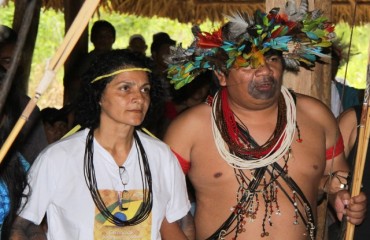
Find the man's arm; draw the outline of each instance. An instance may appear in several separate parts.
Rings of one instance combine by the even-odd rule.
[[[329,202],[335,210],[338,218],[341,221],[344,215],[350,223],[357,225],[361,223],[365,217],[367,200],[365,195],[362,191],[359,195],[351,197],[351,196],[348,190],[348,185],[350,184],[347,177],[349,170],[344,158],[343,152],[332,160],[327,160],[325,172],[322,182],[322,189],[328,194]]]
[[[10,235],[10,240],[47,240],[46,235],[41,226],[35,224],[30,221],[18,216],[15,220],[15,221],[12,227]]]
[[[345,159],[344,153],[343,152],[336,156],[333,153],[333,158],[326,161],[325,173],[321,182],[321,187],[328,195],[330,204],[332,205],[336,212],[338,219],[341,221],[344,215],[351,224],[360,224],[364,219],[366,211],[366,205],[367,201],[364,193],[361,193],[357,196],[351,196],[348,190],[348,187],[350,183],[348,179],[349,167]],[[326,148],[328,149],[333,146],[335,150],[338,140],[341,136],[338,125],[333,116],[329,113],[328,117],[323,120],[325,127],[324,125],[326,140]]]
[[[194,219],[190,212],[185,216],[185,217],[180,220],[180,226],[182,230],[185,234],[187,238],[187,239],[191,240],[195,239],[195,230]]]
[[[341,114],[338,118],[338,122],[340,130],[342,134],[344,144],[345,156],[348,157],[350,152],[354,146],[357,136],[357,119],[355,110],[352,107]]]
[[[355,224],[359,224],[363,220],[357,220],[362,218],[362,211],[366,211],[366,199],[365,194],[361,193],[357,196],[351,199],[349,191],[342,191],[336,195],[339,195],[337,199],[334,199],[333,206],[337,209],[342,209],[343,202],[339,199],[345,199],[346,203],[342,212],[341,211],[337,212],[338,218],[341,219],[344,214],[351,223]],[[354,108],[350,108],[341,114],[338,118],[338,124],[343,137],[344,143],[345,156],[347,157],[354,146],[357,136],[357,121],[356,112]]]

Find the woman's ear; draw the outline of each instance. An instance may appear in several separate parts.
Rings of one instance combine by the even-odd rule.
[[[226,77],[224,73],[219,70],[214,70],[214,73],[217,78],[220,85],[221,86],[226,86]]]

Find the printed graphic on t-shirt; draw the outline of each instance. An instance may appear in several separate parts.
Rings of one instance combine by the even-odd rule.
[[[137,225],[133,226],[128,226],[122,227],[116,226],[112,223],[105,219],[105,218],[95,206],[94,239],[98,240],[116,240],[121,239],[134,240],[132,239],[138,240],[151,239],[151,229],[152,217],[151,212],[147,219],[143,222]],[[133,218],[137,213],[142,203],[143,198],[143,194],[142,190],[131,190],[124,192],[119,192],[112,190],[99,190],[102,198],[109,211],[115,216],[123,220],[128,220]]]

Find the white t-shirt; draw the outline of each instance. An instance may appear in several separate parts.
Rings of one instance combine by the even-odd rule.
[[[62,240],[71,239],[107,239],[111,240],[120,239],[161,239],[159,230],[162,222],[165,217],[170,223],[180,219],[186,215],[190,208],[185,181],[185,177],[177,160],[167,145],[140,132],[137,132],[145,150],[149,163],[152,176],[153,202],[152,212],[146,221],[138,225],[126,227],[117,227],[106,220],[95,206],[84,177],[84,157],[86,138],[89,130],[86,129],[51,145],[42,152],[32,166],[29,175],[31,194],[27,204],[20,214],[22,218],[28,219],[36,224],[40,224],[46,212],[48,223],[47,239],[58,239]],[[123,189],[118,167],[111,155],[95,140],[94,143],[93,156],[96,180],[99,191],[108,209],[114,214],[123,218],[130,219],[134,216],[142,201],[142,182],[137,149],[134,143],[124,164],[130,179],[124,189],[129,191],[129,195],[125,195],[124,200],[129,199],[127,211],[120,210],[118,204],[118,196]]]
[[[342,102],[341,101],[341,97],[336,86],[336,83],[333,81],[331,81],[331,109],[335,117],[338,117],[343,110]]]

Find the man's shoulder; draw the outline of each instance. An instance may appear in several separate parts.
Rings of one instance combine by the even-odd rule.
[[[303,94],[300,94],[296,93],[296,103],[297,109],[302,108],[306,110],[304,111],[315,110],[330,111],[329,107],[327,106],[320,100],[311,96]]]
[[[209,104],[204,102],[189,108],[182,112],[179,116],[183,116],[182,117],[187,119],[202,118],[207,118],[210,116],[212,109],[212,108]]]
[[[325,128],[331,125],[336,125],[336,119],[330,108],[321,101],[313,97],[306,95],[301,94],[297,94],[297,116],[298,120],[302,123],[306,122],[310,124],[317,123]]]
[[[184,111],[180,114],[172,121],[170,125],[175,126],[176,130],[183,129],[187,129],[187,131],[191,131],[193,130],[198,131],[197,129],[205,124],[210,124],[211,115],[212,109],[210,106],[205,103],[201,103]]]
[[[167,129],[164,139],[166,143],[170,145],[174,150],[184,158],[189,159],[189,152],[192,147],[200,141],[203,141],[204,137],[210,135],[212,131],[211,124],[211,107],[206,104],[200,104],[185,111],[176,117],[171,123]]]
[[[353,107],[347,109],[341,113],[338,117],[338,121],[341,128],[345,126],[346,127],[351,127],[351,129],[353,125],[359,123],[361,116],[361,109],[357,110]]]

